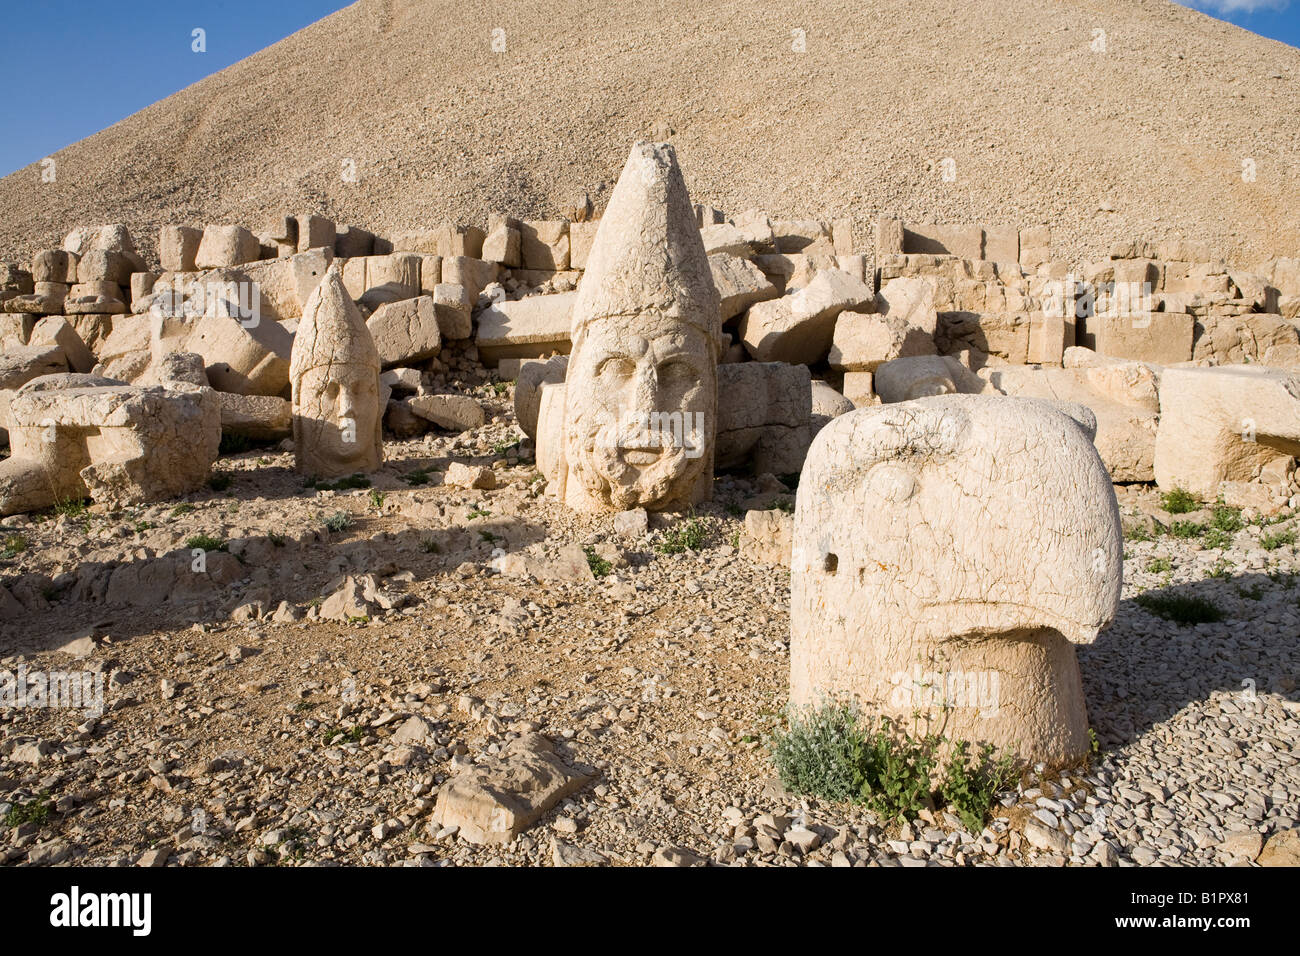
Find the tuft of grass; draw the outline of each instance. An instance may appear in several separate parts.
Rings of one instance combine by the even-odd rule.
[[[384,503],[386,499],[386,494],[375,489],[369,491],[368,497],[371,507],[378,511],[382,511]]]
[[[338,533],[346,530],[352,526],[354,522],[352,515],[343,511],[337,511],[326,519],[324,523],[326,529],[332,532]]]
[[[420,468],[399,476],[401,480],[411,486],[420,486],[428,484],[430,480],[430,470],[426,468]]]
[[[1145,569],[1148,573],[1157,574],[1172,572],[1172,561],[1167,557],[1157,557],[1148,562]]]
[[[1241,515],[1241,510],[1230,507],[1220,502],[1212,510],[1210,526],[1227,534],[1234,534],[1245,527],[1245,522]]]
[[[492,513],[490,511],[477,507],[476,507],[467,513],[467,520],[474,520],[480,518],[490,517]]]
[[[422,552],[428,554],[441,554],[441,548],[437,541],[432,537],[428,537],[421,540],[420,547]]]
[[[1282,547],[1296,544],[1297,537],[1296,532],[1293,528],[1282,532],[1267,534],[1261,536],[1260,542],[1262,548],[1268,551],[1276,550]]]
[[[1139,606],[1151,613],[1162,618],[1185,626],[1203,623],[1213,623],[1223,620],[1223,613],[1215,603],[1199,597],[1176,594],[1147,594],[1138,595],[1135,599]]]
[[[1191,521],[1175,521],[1169,526],[1168,533],[1172,536],[1177,538],[1186,540],[1202,536],[1207,531],[1204,525]]]
[[[140,534],[146,532],[155,528],[157,526],[154,523],[147,520],[139,520],[133,527],[135,533]]]
[[[60,499],[51,507],[54,515],[71,519],[79,519],[88,517],[88,507],[86,499]]]
[[[795,509],[795,502],[793,498],[783,496],[777,498],[774,502],[775,509],[787,514],[793,514]]]
[[[320,491],[336,491],[368,488],[372,485],[370,479],[361,474],[353,474],[353,475],[340,478],[333,482],[325,481],[315,477],[309,477],[304,482],[304,489],[314,488]]]
[[[915,737],[885,718],[874,725],[865,722],[851,705],[828,703],[820,708],[789,716],[788,730],[774,732],[769,743],[774,763],[783,785],[792,792],[811,794],[830,801],[862,803],[887,820],[911,820],[930,805],[951,804],[971,833],[981,831],[997,794],[1013,784],[1019,771],[1011,757],[995,758],[993,748],[987,745],[973,754],[965,741],[954,741],[942,776],[936,773],[945,739],[933,733]]]
[[[1171,491],[1161,495],[1162,509],[1171,514],[1182,514],[1194,511],[1200,507],[1200,503],[1191,493],[1184,489],[1177,487]]]
[[[183,503],[174,507],[170,513],[172,517],[179,517],[193,512],[196,510],[194,504]]]
[[[197,549],[205,551],[222,551],[226,550],[226,543],[223,539],[205,534],[199,534],[189,537],[186,541],[186,547],[192,550]]]
[[[1125,541],[1144,542],[1148,542],[1153,540],[1153,536],[1146,526],[1141,524],[1135,524],[1123,533]]]
[[[42,791],[29,800],[15,803],[10,807],[3,820],[5,827],[15,828],[27,823],[32,823],[39,827],[43,826],[48,820],[50,812],[50,796],[48,791]]]
[[[233,484],[234,476],[227,472],[218,471],[211,474],[207,483],[211,490],[215,492],[221,492],[226,490]]]
[[[583,551],[586,556],[589,567],[594,577],[599,579],[609,574],[612,569],[612,563],[601,557],[592,546],[584,546]]]
[[[705,520],[692,516],[666,533],[663,541],[656,545],[656,550],[663,554],[679,554],[688,551],[698,551],[707,538],[708,530]]]
[[[1248,588],[1238,587],[1237,591],[1240,597],[1254,601],[1261,600],[1265,592],[1264,586],[1260,583],[1257,583]]]
[[[0,550],[0,558],[10,559],[27,550],[29,543],[27,538],[23,534],[15,533],[6,536],[3,540],[3,546]]]

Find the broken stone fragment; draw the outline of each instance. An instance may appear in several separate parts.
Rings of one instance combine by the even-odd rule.
[[[592,779],[589,775],[567,767],[555,753],[553,744],[540,734],[527,734],[507,744],[503,752],[463,769],[442,786],[433,812],[433,819],[444,827],[457,827],[460,838],[476,844],[496,844],[509,842],[535,822],[562,799],[578,791]]]

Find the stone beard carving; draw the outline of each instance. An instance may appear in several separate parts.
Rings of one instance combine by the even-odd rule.
[[[597,234],[573,314],[573,349],[567,373],[564,438],[567,475],[564,486],[565,503],[581,511],[680,509],[707,499],[711,490],[717,417],[717,364],[720,352],[720,304],[675,154],[669,145],[642,143],[634,145]]]
[[[1096,421],[1083,407],[991,396],[940,396],[852,412],[829,423],[814,442],[802,471],[795,515],[792,572],[791,704],[802,709],[828,699],[853,699],[869,717],[887,716],[905,727],[994,746],[1023,760],[1060,765],[1088,753],[1087,715],[1073,643],[1090,643],[1115,614],[1120,594],[1122,538],[1113,488],[1087,431]]]
[[[308,300],[293,345],[290,370],[296,467],[300,473],[322,477],[336,477],[377,470],[383,462],[379,355],[365,322],[343,285],[338,266],[334,264]]]

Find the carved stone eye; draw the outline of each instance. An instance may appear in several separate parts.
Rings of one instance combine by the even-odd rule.
[[[632,377],[635,372],[635,363],[625,357],[617,356],[603,360],[597,370],[597,375],[602,378],[617,379],[626,379]]]
[[[919,484],[916,475],[908,468],[895,462],[882,462],[871,469],[867,477],[868,488],[872,497],[893,503],[901,503],[913,497],[919,488]]]

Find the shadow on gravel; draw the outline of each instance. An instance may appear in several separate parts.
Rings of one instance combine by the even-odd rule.
[[[1215,691],[1238,694],[1244,704],[1252,694],[1274,693],[1295,701],[1300,698],[1300,575],[1252,573],[1228,578],[1216,578],[1152,589],[1121,602],[1115,621],[1090,645],[1077,648],[1090,721],[1105,749],[1127,744],[1192,703],[1206,700]]]

